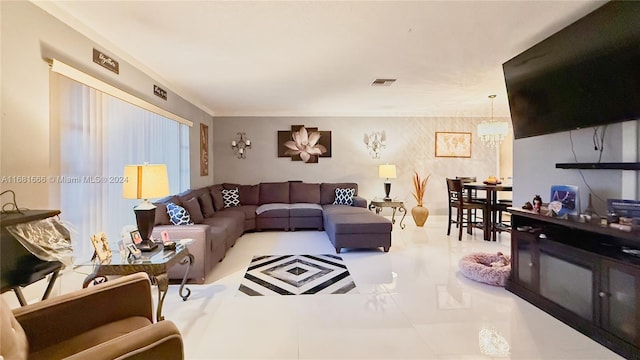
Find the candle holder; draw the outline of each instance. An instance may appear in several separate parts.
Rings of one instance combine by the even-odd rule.
[[[246,151],[251,148],[252,143],[251,142],[251,141],[245,138],[246,134],[243,132],[238,132],[239,139],[235,140],[232,140],[231,144],[231,148],[235,151],[236,154],[239,159],[245,159],[246,157]]]

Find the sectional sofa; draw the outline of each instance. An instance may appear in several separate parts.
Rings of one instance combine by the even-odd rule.
[[[343,248],[373,248],[382,247],[386,253],[391,245],[392,222],[367,210],[367,200],[357,195],[358,186],[354,183],[306,183],[300,181],[266,182],[254,185],[223,183],[188,191],[156,201],[156,219],[153,236],[159,239],[161,231],[167,231],[171,239],[193,238],[189,250],[196,258],[188,277],[190,282],[203,283],[208,272],[225,257],[226,253],[246,231],[276,230],[293,231],[300,229],[312,229],[326,232],[337,253]],[[177,265],[169,270],[170,279],[182,279],[187,265]]]

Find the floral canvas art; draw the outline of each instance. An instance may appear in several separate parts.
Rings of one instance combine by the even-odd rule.
[[[331,131],[320,131],[316,128],[307,128],[302,125],[293,125],[291,131],[278,131],[278,157],[290,157],[292,161],[303,161],[306,163],[317,163],[320,157],[331,157]]]

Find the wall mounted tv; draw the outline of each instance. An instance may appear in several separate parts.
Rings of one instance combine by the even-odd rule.
[[[503,64],[503,68],[508,95],[515,139],[631,120],[640,119],[640,1],[613,1],[605,4],[594,11]]]

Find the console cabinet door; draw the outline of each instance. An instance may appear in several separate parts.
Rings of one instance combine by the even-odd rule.
[[[523,232],[514,231],[512,234],[512,241],[515,240],[513,247],[514,261],[514,267],[513,280],[517,282],[521,285],[535,292],[538,292],[538,260],[537,241],[534,235]]]
[[[539,251],[539,294],[590,322],[594,321],[595,310],[594,305],[595,301],[594,287],[598,261],[593,255],[562,244],[546,240],[540,240]]]
[[[637,346],[640,346],[640,269],[612,261],[606,260],[602,260],[602,268],[601,289],[599,293],[602,315],[602,327],[606,330],[625,340]]]

